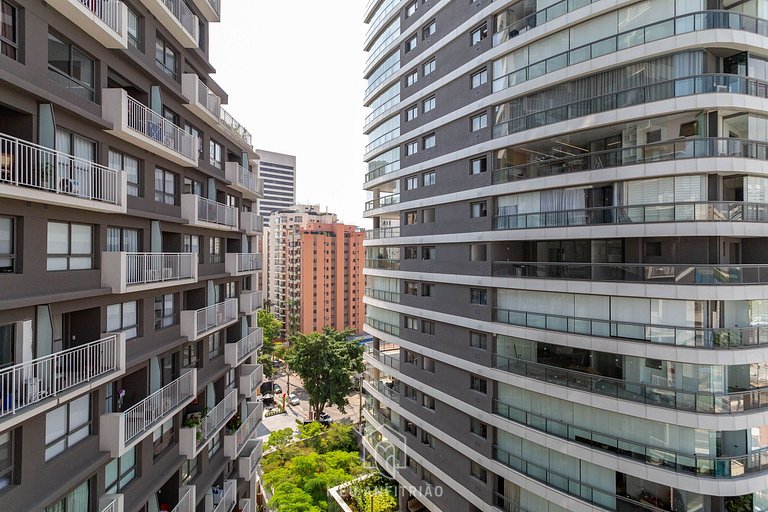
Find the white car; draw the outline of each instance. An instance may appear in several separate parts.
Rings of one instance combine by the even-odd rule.
[[[289,398],[288,396],[290,405],[294,406],[298,406],[300,403],[300,401],[298,397],[295,393],[290,393]]]

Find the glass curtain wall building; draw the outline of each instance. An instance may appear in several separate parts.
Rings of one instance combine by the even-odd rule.
[[[366,331],[375,339],[366,354],[365,444],[379,464],[402,485],[401,510],[462,511],[768,511],[768,227],[768,0],[416,0],[409,2],[370,0],[365,12],[366,87],[365,215],[374,222],[365,239]]]

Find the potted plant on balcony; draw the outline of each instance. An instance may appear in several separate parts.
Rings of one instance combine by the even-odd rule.
[[[203,440],[203,433],[200,427],[203,419],[207,415],[208,409],[206,406],[202,411],[189,414],[186,419],[183,425],[184,428],[194,428],[196,431],[196,439],[198,443]]]
[[[54,162],[43,162],[38,165],[37,173],[38,183],[42,188],[51,189],[55,188],[55,174],[56,168]]]
[[[232,434],[239,429],[242,424],[242,420],[240,414],[236,413],[228,422],[226,426],[226,432],[228,436]]]

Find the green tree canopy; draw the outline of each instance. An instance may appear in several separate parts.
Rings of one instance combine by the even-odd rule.
[[[348,404],[346,396],[353,383],[352,379],[354,375],[363,371],[365,367],[362,359],[363,347],[348,338],[353,332],[348,328],[340,332],[326,327],[323,333],[297,334],[291,338],[291,346],[286,359],[291,369],[301,377],[304,387],[309,396],[309,404],[315,418],[323,411],[326,404],[336,405],[342,413]]]
[[[258,356],[258,363],[262,365],[263,369],[263,374],[266,380],[272,380],[275,373],[274,367],[272,363],[272,356],[267,354],[263,354]]]
[[[262,348],[263,353],[271,354],[274,348],[274,342],[283,326],[282,322],[276,318],[274,314],[264,307],[257,312],[257,325],[262,328],[263,332],[264,347]]]

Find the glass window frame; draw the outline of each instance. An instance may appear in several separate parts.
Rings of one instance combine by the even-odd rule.
[[[10,38],[0,30],[0,54],[1,54],[16,61],[20,61],[19,40],[19,8],[14,4],[5,0],[0,0],[0,7],[2,16],[6,17],[6,9],[8,9],[10,15],[12,27],[12,34]]]
[[[55,458],[86,439],[93,433],[94,414],[92,408],[91,394],[87,394],[54,409],[46,413],[45,422],[45,461],[47,462]],[[55,413],[62,410],[65,411],[65,416],[66,424],[62,433],[54,439],[48,440],[48,430],[49,422]],[[88,418],[84,423],[76,425],[72,425],[72,415],[71,406],[82,400],[87,400]],[[73,440],[71,439],[81,436],[83,431],[87,431],[85,435],[78,439]],[[59,452],[59,446],[63,447]]]
[[[67,225],[67,253],[51,253],[46,250],[46,258],[47,262],[46,269],[49,272],[56,272],[86,270],[92,270],[96,268],[95,261],[95,230],[93,225],[77,223],[48,220],[47,225],[47,243],[50,244],[50,224]],[[72,253],[73,227],[87,227],[90,231],[90,252],[86,253]],[[73,259],[84,259],[86,258],[90,259],[90,265],[85,268],[72,268],[71,263]],[[66,260],[66,268],[56,269],[49,268],[51,260]]]
[[[175,81],[179,82],[179,59],[180,53],[166,40],[158,34],[156,41],[155,52],[155,62],[165,74],[172,78]],[[168,67],[168,56],[173,54],[173,67]],[[158,57],[160,49],[162,49],[162,60]]]
[[[177,206],[179,203],[178,195],[179,185],[179,175],[175,172],[156,167],[155,170],[155,183],[154,188],[155,198],[155,202],[171,206]],[[173,191],[169,192],[167,189],[168,181],[169,176],[173,178]],[[158,184],[162,182],[162,188],[158,190]],[[162,180],[158,180],[159,175],[162,176]]]
[[[177,304],[176,295],[172,293],[168,294],[164,294],[154,297],[153,305],[154,317],[154,329],[157,331],[173,326],[177,323]]]
[[[15,217],[5,216],[0,216],[0,220],[7,220],[9,228],[8,231],[8,236],[10,243],[10,253],[0,252],[0,261],[5,260],[9,262],[9,265],[0,266],[0,274],[5,273],[14,273],[16,269],[16,261],[17,257],[16,252],[16,238],[17,223]]]
[[[97,73],[97,61],[84,50],[70,41],[69,39],[54,32],[48,31],[48,68],[49,76],[58,83],[53,77],[60,76],[68,80],[75,85],[75,88],[67,87],[73,94],[85,97],[91,101],[95,101],[96,97]],[[50,48],[52,38],[62,46],[66,46],[68,52],[67,71],[51,63],[50,59],[51,55]],[[84,62],[89,60],[91,69],[90,83],[81,78],[77,78],[74,73],[75,68],[82,70],[83,65],[75,66],[77,56]],[[75,92],[83,90],[85,94]]]

